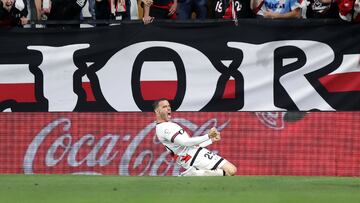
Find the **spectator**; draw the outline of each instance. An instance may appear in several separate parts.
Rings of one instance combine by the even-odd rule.
[[[102,20],[105,19],[110,19],[111,10],[110,9],[110,4],[108,0],[96,0],[95,3],[95,9],[96,19]]]
[[[94,20],[96,19],[95,8],[95,0],[88,0],[84,7],[82,9],[80,17],[81,20],[90,20],[88,19]]]
[[[89,4],[88,6],[88,10],[90,14],[92,19],[94,20],[96,19],[95,6],[95,0],[88,0]]]
[[[51,6],[51,0],[34,0],[34,2],[36,9],[36,19],[39,20],[47,20],[50,12]]]
[[[80,19],[82,9],[85,5],[87,0],[34,0],[35,2],[37,20],[59,20],[57,21],[72,20],[79,21]],[[58,26],[67,27],[79,27],[79,24],[69,25],[63,25],[65,24],[57,25],[51,24],[47,26],[50,27]]]
[[[213,12],[212,17],[214,18],[233,19],[234,17],[232,13],[233,8],[234,9],[236,18],[250,18],[254,17],[254,13],[250,7],[250,1],[248,0],[216,0],[211,6],[212,14]],[[232,5],[232,2],[234,2],[234,5]]]
[[[115,12],[115,18],[121,17],[122,20],[130,20],[130,11],[131,1],[129,0],[114,0],[116,1],[112,1],[112,11],[113,15]]]
[[[42,15],[42,0],[34,0],[35,9],[36,13],[36,20],[40,20]]]
[[[138,1],[136,0],[129,0],[130,4],[129,12],[130,14],[130,19],[133,20],[138,20],[139,18],[139,14]],[[139,2],[140,4],[140,1]]]
[[[130,13],[131,1],[129,0],[96,0],[95,7],[96,19],[103,20],[114,19],[118,16],[121,16],[121,19],[130,19]]]
[[[142,2],[144,9],[144,15],[143,20],[144,24],[146,24],[150,23],[155,19],[175,19],[177,18],[176,14],[177,4],[177,0],[153,0],[155,1],[149,0],[143,0]]]
[[[320,0],[322,4],[323,3],[328,3],[328,4],[333,2],[337,3],[339,11],[339,14],[340,18],[346,21],[359,23],[360,21],[360,0]]]
[[[23,1],[25,4],[26,5],[28,14],[27,17],[29,21],[32,20],[37,20],[36,15],[35,5],[35,1],[33,0],[23,0]]]
[[[306,17],[309,18],[339,18],[339,12],[337,4],[334,2],[327,3],[323,3],[319,0],[308,0],[309,2],[308,8],[306,13]]]
[[[258,5],[257,17],[270,18],[274,19],[275,18],[283,18],[281,19],[288,18],[300,18],[301,16],[301,5],[299,1],[297,0],[264,0]]]
[[[197,20],[198,19],[203,19],[201,20],[208,18],[208,0],[179,0],[178,4],[178,9],[177,13],[178,17],[176,17],[180,20],[189,20],[191,17],[193,12],[195,12]]]
[[[80,17],[82,8],[86,5],[86,0],[50,0],[49,4],[49,8],[45,8],[44,4],[45,0],[44,0],[43,5],[43,13],[47,14],[47,19],[51,21],[70,21],[68,20],[80,21]],[[61,24],[50,24],[46,26],[48,27],[80,27],[80,23],[70,24],[63,24],[59,23]]]
[[[85,6],[86,0],[52,0],[51,3],[51,7],[50,12],[48,18],[50,20],[78,20],[80,19],[80,15],[81,9]]]
[[[0,27],[21,27],[26,24],[28,23],[27,15],[28,13],[26,5],[23,0],[1,0],[0,3]]]

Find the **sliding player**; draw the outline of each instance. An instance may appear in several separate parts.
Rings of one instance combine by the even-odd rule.
[[[171,117],[171,107],[167,99],[161,99],[154,102],[153,107],[156,117],[156,133],[158,138],[168,151],[170,151],[176,162],[187,170],[179,175],[186,176],[232,176],[236,174],[237,168],[230,162],[205,148],[207,146],[213,143],[221,140],[220,134],[215,127],[211,128],[208,134],[196,137],[190,137],[184,129],[177,124],[170,121]]]

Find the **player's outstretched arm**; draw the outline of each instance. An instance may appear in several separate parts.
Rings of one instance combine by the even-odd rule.
[[[175,137],[173,141],[175,142],[173,143],[183,146],[193,146],[198,145],[202,147],[205,147],[211,144],[216,141],[218,141],[222,138],[220,138],[220,134],[216,129],[215,127],[214,127],[210,129],[209,133],[202,136],[196,137],[190,137],[185,133],[181,135]]]
[[[208,134],[204,134],[206,135],[195,137],[189,137],[184,135],[180,135],[178,136],[174,139],[174,143],[181,146],[188,146],[186,147],[194,146],[198,145],[208,140],[210,140],[210,138]]]

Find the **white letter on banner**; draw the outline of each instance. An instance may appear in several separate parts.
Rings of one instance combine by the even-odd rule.
[[[171,49],[178,53],[182,60],[183,61],[186,73],[186,92],[182,103],[178,110],[183,111],[197,111],[203,108],[211,99],[215,91],[217,81],[220,76],[220,74],[213,66],[207,57],[199,51],[191,47],[179,43],[156,41],[150,41],[133,44],[121,50],[111,57],[104,67],[97,72],[102,93],[109,104],[118,111],[140,111],[133,98],[131,84],[131,79],[134,61],[140,52],[146,49],[154,47],[162,47]],[[206,77],[204,77],[204,73],[206,73]]]
[[[35,82],[34,75],[30,72],[28,64],[2,64],[4,65],[0,65],[0,72],[1,70],[0,79],[0,86],[3,85],[7,85],[12,84],[10,85],[23,84],[34,84]],[[10,97],[6,98],[2,97],[2,100],[8,100],[15,99]],[[4,111],[11,112],[11,108],[6,108],[8,109],[4,109]],[[6,95],[6,90],[2,90],[0,89],[4,95],[4,91]],[[1,99],[0,102],[2,102]]]
[[[228,42],[228,46],[230,47],[239,49],[243,51],[243,60],[239,68],[239,70],[243,76],[244,80],[244,105],[241,111],[266,111],[285,110],[275,106],[274,101],[274,90],[273,92],[274,84],[274,66],[273,68],[274,61],[273,56],[274,50],[278,47],[268,46],[271,44],[266,44],[256,45],[247,43],[235,42]]]
[[[334,58],[333,50],[325,44],[319,42],[299,40],[290,40],[288,41],[281,41],[271,42],[259,45],[247,44],[248,43],[229,42],[227,46],[247,51],[242,53],[244,53],[244,58],[239,70],[243,74],[244,80],[244,106],[242,111],[255,111],[284,110],[279,108],[275,107],[274,102],[273,87],[274,89],[274,52],[276,48],[287,46],[294,46],[300,48],[306,54],[306,64],[301,68],[286,74],[280,77],[280,82],[286,91],[299,109],[300,110],[309,110],[313,109],[328,110],[334,110],[317,92],[305,77],[306,74],[322,68],[332,62]]]
[[[28,46],[28,50],[36,50],[41,52],[43,56],[43,62],[39,67],[43,73],[44,77],[43,76],[44,96],[49,100],[49,106],[48,111],[73,111],[76,105],[77,101],[77,96],[73,90],[73,75],[77,68],[74,63],[73,56],[74,52],[78,50],[87,48],[91,45],[87,44],[74,44],[60,47],[42,46]]]
[[[277,42],[272,42],[276,47],[283,46],[294,46],[299,48],[305,52],[306,58],[306,62],[303,67],[291,72],[285,74],[279,78],[281,84],[287,92],[298,108],[302,111],[307,111],[312,109],[325,110],[334,110],[318,93],[311,84],[306,78],[305,75],[320,69],[331,63],[334,59],[334,53],[331,47],[323,43],[314,41],[296,40],[291,40],[287,41]]]

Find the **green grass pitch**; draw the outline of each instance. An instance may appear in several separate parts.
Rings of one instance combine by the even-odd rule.
[[[246,176],[224,177],[137,177],[103,176],[61,175],[0,175],[0,203],[130,203],[134,202],[139,203],[145,203],[149,202],[154,203],[226,203],[230,202],[243,203],[312,203],[316,202],[327,203],[360,203],[360,178],[340,177],[302,177],[280,176]]]

